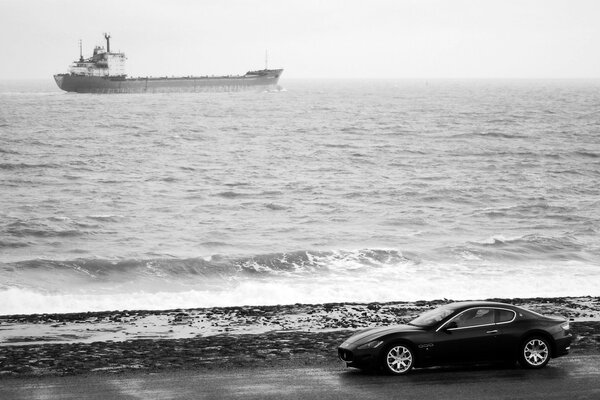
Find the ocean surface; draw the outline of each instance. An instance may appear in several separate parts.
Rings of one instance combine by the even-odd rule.
[[[284,74],[281,91],[232,93],[94,95],[61,93],[52,81],[0,82],[0,314],[302,303],[388,301],[579,295],[600,295],[600,81],[287,81]]]

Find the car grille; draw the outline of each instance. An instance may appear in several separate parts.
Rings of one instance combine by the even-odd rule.
[[[340,359],[347,362],[351,362],[353,359],[353,355],[351,351],[345,349],[339,348],[338,351],[338,355]]]

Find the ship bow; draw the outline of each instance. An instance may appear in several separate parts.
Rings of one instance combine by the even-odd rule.
[[[64,77],[63,75],[57,74],[58,75],[54,75],[54,79],[59,88],[64,90],[62,86],[63,81]]]

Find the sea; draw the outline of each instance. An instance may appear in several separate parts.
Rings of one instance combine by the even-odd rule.
[[[600,80],[287,80],[284,74],[277,90],[227,93],[79,94],[61,92],[51,80],[0,82],[0,314],[16,314],[342,302],[370,302],[600,295]]]

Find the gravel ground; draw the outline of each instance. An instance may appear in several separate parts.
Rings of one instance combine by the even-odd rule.
[[[126,311],[94,313],[11,316],[0,316],[0,331],[4,340],[0,344],[0,376],[68,375],[94,373],[116,373],[133,370],[202,369],[229,369],[256,365],[265,367],[288,366],[310,366],[339,364],[336,348],[345,338],[363,327],[398,323],[448,300],[428,302],[399,303],[292,305],[287,306],[245,307],[159,311]],[[594,297],[543,299],[505,299],[501,301],[522,305],[545,314],[561,315],[575,319],[571,323],[573,335],[572,354],[600,354],[600,298]],[[95,330],[80,326],[97,326],[99,331],[105,332],[107,324],[117,334],[117,340],[93,341]],[[20,333],[32,327],[39,328],[36,332],[46,332],[50,329],[61,329],[62,335],[49,336],[45,333],[28,337]],[[140,335],[122,334],[130,326],[140,326]],[[150,316],[155,325],[138,325],[149,321]],[[181,337],[182,328],[186,335],[192,333],[193,337]]]

